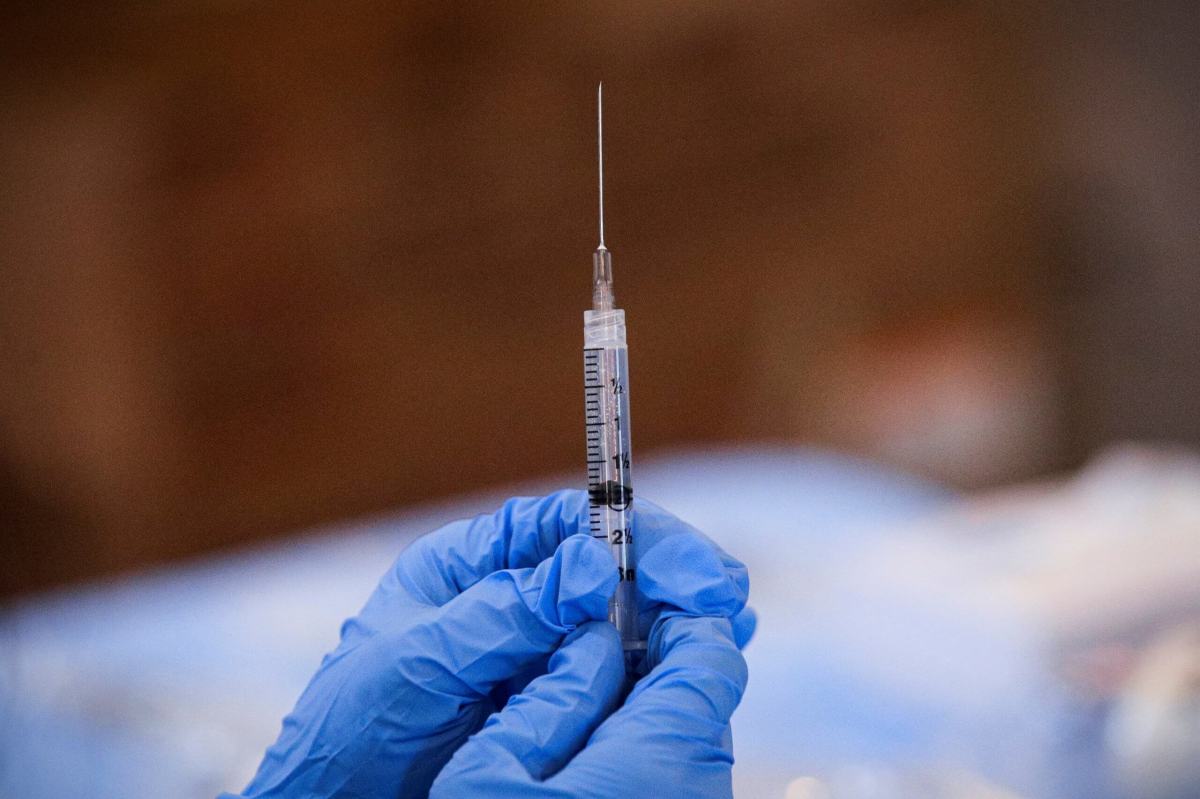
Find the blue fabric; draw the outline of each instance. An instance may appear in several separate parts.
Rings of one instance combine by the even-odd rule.
[[[244,797],[424,797],[448,761],[452,766],[439,781],[435,796],[528,795],[535,784],[548,795],[615,796],[613,757],[638,785],[676,785],[688,778],[688,796],[731,796],[729,720],[744,690],[747,672],[739,650],[754,632],[754,616],[745,606],[750,585],[745,567],[688,525],[648,502],[635,504],[634,541],[644,602],[640,614],[650,640],[646,667],[652,669],[621,705],[625,679],[620,643],[604,620],[617,575],[608,547],[585,533],[587,502],[584,492],[564,491],[545,497],[510,500],[496,513],[454,523],[418,540],[401,554],[358,616],[343,624],[340,644],[321,664],[244,793]],[[491,754],[506,751],[516,770]]]

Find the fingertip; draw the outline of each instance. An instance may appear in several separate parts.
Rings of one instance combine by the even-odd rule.
[[[748,582],[743,565],[740,570],[731,570],[708,543],[693,535],[676,535],[664,539],[643,554],[639,562],[639,582],[642,593],[647,599],[667,604],[693,615],[733,617],[743,609],[748,597]]]
[[[750,589],[750,580],[748,567],[738,559],[721,551],[719,556],[742,599],[743,606],[749,601]]]
[[[637,498],[634,504],[634,515],[633,529],[636,539],[635,548],[639,554],[650,549],[664,539],[679,535],[691,536],[698,539],[710,547],[722,562],[732,569],[746,570],[744,564],[730,555],[710,537],[692,525],[658,505],[643,498]]]
[[[552,656],[548,665],[548,671],[557,671],[563,659],[570,657],[594,663],[593,680],[601,690],[608,688],[611,682],[618,688],[624,679],[624,659],[621,639],[615,627],[603,619],[582,622],[565,640]]]
[[[677,616],[666,616],[654,627],[649,644],[650,652],[656,666],[670,666],[669,672],[682,675],[693,673],[719,677],[730,686],[728,713],[732,712],[740,700],[748,679],[748,669],[745,659],[737,645],[731,622],[726,618]]]
[[[567,489],[539,497],[515,497],[506,501],[494,512],[452,522],[415,541],[401,553],[381,583],[377,592],[376,605],[398,593],[426,604],[443,605],[492,573],[503,570],[534,567],[552,556],[562,541],[585,528],[587,498],[585,492]]]
[[[515,497],[508,500],[490,517],[479,517],[489,519],[491,527],[498,532],[493,536],[505,542],[506,550],[501,568],[517,568],[533,565],[551,556],[563,540],[579,532],[585,515],[586,496],[581,490],[563,489],[543,496],[533,497]]]
[[[632,723],[635,717],[654,717],[657,723],[697,735],[720,735],[742,698],[749,677],[745,660],[735,643],[730,621],[724,618],[676,615],[663,617],[655,626],[650,636],[648,656],[651,672],[637,682],[615,719],[624,718],[609,731],[615,734],[621,725]]]
[[[607,547],[589,535],[579,534],[566,539],[555,554],[554,559],[561,573],[557,602],[559,619],[564,625],[575,626],[591,620],[604,619],[607,615],[608,601],[616,587],[618,579],[615,563]]]
[[[587,493],[577,489],[561,489],[532,500],[534,513],[539,530],[553,535],[553,543],[555,547],[568,538],[585,530],[586,526],[585,521],[587,514]]]
[[[612,555],[604,538],[597,538],[588,533],[578,533],[567,538],[562,542],[561,549],[567,552],[570,558],[584,568],[593,569],[602,568],[606,570],[612,561]]]
[[[758,620],[756,611],[752,608],[747,606],[733,618],[732,623],[735,645],[742,650],[752,639],[757,628]]]
[[[662,616],[656,623],[651,633],[649,647],[657,662],[662,662],[673,652],[685,647],[703,645],[734,651],[738,650],[731,620],[724,617],[698,616],[676,613],[670,613]]]
[[[415,669],[413,682],[427,681],[431,663],[443,664],[436,672],[443,680],[438,689],[453,695],[490,693],[499,682],[516,678],[533,663],[551,657],[565,637],[587,622],[606,618],[609,598],[617,582],[616,565],[607,550],[583,536],[575,536],[537,567],[494,572],[450,601],[406,626],[389,652],[422,651],[430,657],[409,660],[407,668]]]
[[[620,657],[622,644],[619,634],[614,626],[606,620],[592,620],[581,624],[568,638],[572,640],[586,640],[590,642],[590,646],[594,647],[597,654],[611,650],[616,656]]]

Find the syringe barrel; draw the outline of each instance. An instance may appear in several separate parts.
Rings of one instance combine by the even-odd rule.
[[[589,528],[592,535],[608,542],[618,569],[619,584],[610,602],[610,619],[617,628],[627,652],[627,661],[646,646],[639,633],[637,607],[637,565],[632,536],[633,500],[629,414],[628,356],[623,310],[614,309],[584,312],[585,409],[589,500]]]
[[[627,348],[624,310],[618,309],[611,309],[602,311],[590,310],[584,312],[584,349],[601,348]]]

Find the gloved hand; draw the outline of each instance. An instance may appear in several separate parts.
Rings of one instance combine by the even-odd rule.
[[[746,668],[727,618],[666,615],[656,624],[648,649],[655,668],[638,682],[622,707],[622,648],[614,627],[600,621],[581,626],[550,659],[550,672],[533,681],[457,751],[433,785],[429,799],[480,797],[507,799],[627,799],[634,797],[725,799],[732,797],[730,718],[746,686]]]
[[[618,701],[624,676],[619,643],[605,619],[617,572],[607,546],[586,534],[588,500],[582,491],[563,491],[544,498],[510,500],[495,514],[457,522],[415,542],[397,559],[359,615],[343,624],[340,646],[323,661],[243,795],[247,797],[423,797],[451,757],[497,709],[508,705],[481,742],[502,738],[529,703],[562,704],[564,718],[577,705],[584,726],[534,730],[550,756],[534,777],[566,759]],[[641,727],[648,755],[672,760],[646,767],[665,770],[700,758],[699,768],[722,775],[728,796],[728,719],[744,684],[744,666],[737,649],[753,633],[753,614],[744,608],[749,586],[745,567],[684,523],[649,503],[635,502],[633,533],[638,559],[643,623],[651,628],[650,657],[658,665],[611,720],[616,730]],[[471,779],[458,760],[441,795],[457,795],[453,779]],[[675,700],[680,692],[694,694],[691,706]],[[592,674],[585,697],[578,692],[589,669]],[[708,716],[698,716],[696,701],[712,707]],[[695,750],[695,741],[713,741],[711,750]],[[596,731],[596,745],[605,741],[607,724]],[[576,774],[588,774],[583,752]],[[692,724],[688,739],[678,729]],[[507,700],[528,687],[523,699]],[[678,680],[700,681],[690,689]]]

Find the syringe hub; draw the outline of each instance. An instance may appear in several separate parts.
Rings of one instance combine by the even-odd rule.
[[[593,311],[611,311],[615,306],[615,297],[613,289],[613,279],[611,253],[602,245],[593,253]]]

